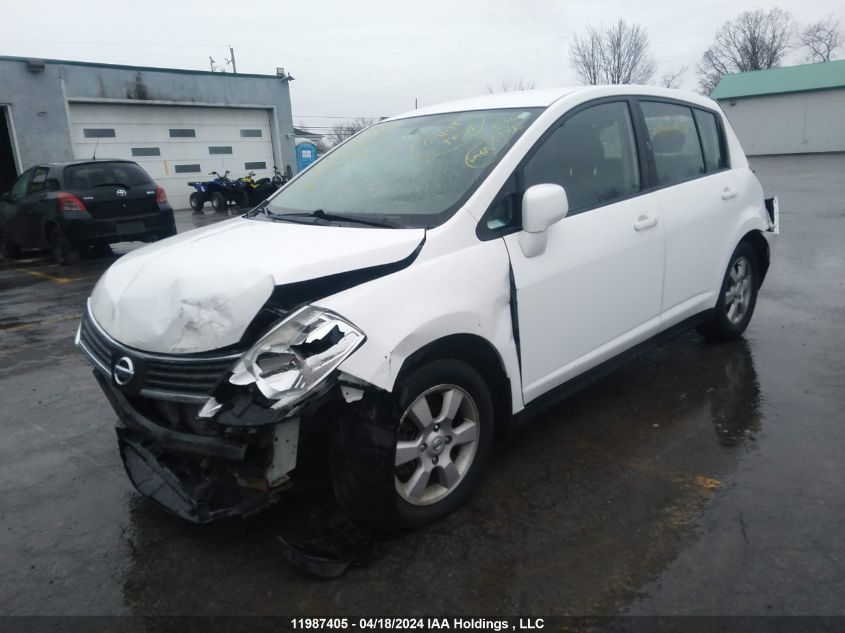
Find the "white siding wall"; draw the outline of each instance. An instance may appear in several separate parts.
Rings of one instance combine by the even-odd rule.
[[[823,91],[773,95],[767,96],[720,100],[720,104],[732,125],[747,155],[760,155],[825,152],[845,152],[845,89],[833,89]]]
[[[190,181],[205,181],[213,178],[207,172],[231,170],[230,178],[247,175],[246,163],[264,163],[264,169],[252,168],[258,178],[271,177],[274,163],[270,122],[267,110],[262,109],[143,105],[93,104],[70,103],[71,131],[74,157],[78,159],[92,158],[95,149],[98,158],[119,158],[133,160],[142,166],[158,184],[165,188],[170,203],[174,209],[188,208],[189,194],[195,190],[186,184]],[[114,130],[115,137],[91,138],[85,136],[85,128]],[[170,137],[170,128],[194,130],[195,137]],[[159,156],[133,156],[132,149],[157,149]],[[211,154],[211,147],[231,148],[231,154]],[[189,173],[179,172],[178,167],[197,166],[200,171]],[[255,130],[260,136],[242,136],[241,130]]]

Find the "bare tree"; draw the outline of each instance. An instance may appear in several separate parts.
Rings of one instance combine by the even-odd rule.
[[[648,51],[648,36],[646,30],[638,24],[629,24],[620,19],[615,25],[605,28],[588,26],[586,34],[576,37],[570,47],[570,63],[574,68],[581,82],[589,85],[643,83],[650,81],[655,71],[655,61]]]
[[[660,81],[660,85],[669,88],[679,88],[682,75],[688,70],[688,67],[684,65],[677,69],[671,69],[662,75]]]
[[[808,25],[798,33],[797,38],[801,45],[809,50],[805,60],[811,63],[826,62],[831,61],[833,52],[842,45],[843,40],[838,19],[834,20],[831,14],[825,20],[821,20],[815,23]]]
[[[724,75],[732,73],[766,69],[778,66],[784,55],[789,49],[793,26],[791,15],[782,9],[774,8],[768,11],[758,10],[744,12],[734,19],[724,24],[717,32],[713,43],[705,52],[697,68],[701,93],[710,94]]]
[[[570,47],[570,62],[576,72],[581,83],[589,85],[597,85],[603,82],[602,59],[603,37],[601,32],[588,25],[586,34],[582,36],[576,36]]]
[[[520,91],[531,90],[535,88],[535,83],[524,79],[520,78],[520,79],[512,82],[507,80],[503,80],[498,91],[491,86],[487,84],[486,89],[489,94],[494,94],[497,92],[503,92],[503,93]]]
[[[339,144],[358,132],[374,124],[376,120],[372,119],[359,117],[355,119],[333,125],[331,131],[327,136],[328,143],[332,146]]]

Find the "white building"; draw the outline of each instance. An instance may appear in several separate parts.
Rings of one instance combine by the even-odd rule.
[[[836,152],[845,152],[845,60],[726,75],[720,82],[710,96],[719,102],[737,134],[747,155],[767,155]]]

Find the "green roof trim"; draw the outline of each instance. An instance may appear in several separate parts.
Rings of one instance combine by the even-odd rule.
[[[0,55],[0,61],[9,61],[26,63],[29,59],[38,59],[46,64],[61,65],[137,71],[170,73],[196,75],[212,75],[217,77],[236,78],[250,78],[281,79],[276,75],[271,75],[248,73],[210,72],[212,71],[174,68],[135,66],[119,64],[93,62],[25,57]]]
[[[845,60],[835,61],[776,68],[725,75],[711,94],[711,98],[719,100],[767,95],[821,90],[839,88],[845,88]]]

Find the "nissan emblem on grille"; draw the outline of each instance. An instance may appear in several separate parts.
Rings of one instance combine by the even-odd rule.
[[[119,385],[123,386],[129,383],[132,379],[134,375],[134,365],[132,361],[129,357],[123,356],[114,363],[113,370],[114,381]]]

